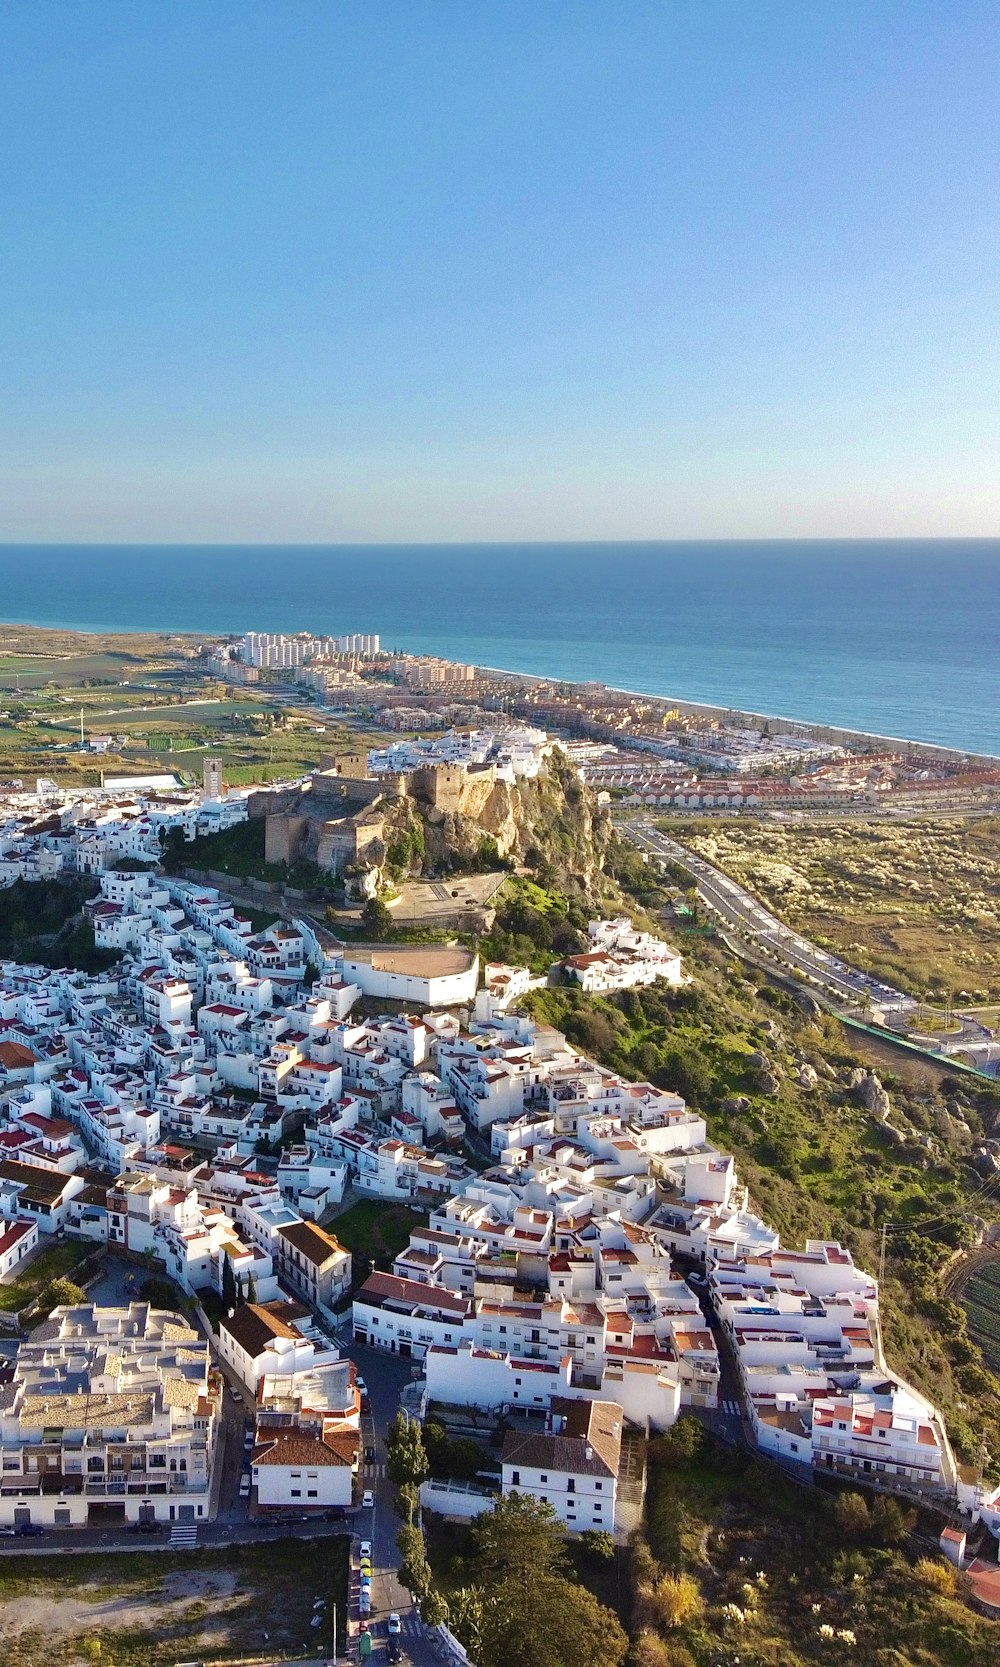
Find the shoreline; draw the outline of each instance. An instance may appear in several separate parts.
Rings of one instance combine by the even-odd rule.
[[[566,678],[547,673],[525,672],[470,661],[485,675],[531,686],[543,684],[577,687],[604,687],[612,693],[639,698],[692,715],[715,718],[740,729],[778,724],[782,733],[857,747],[881,747],[913,757],[1000,766],[1000,753],[993,753],[823,721],[797,718],[783,714],[689,699],[674,695],[667,696],[591,678]],[[235,636],[237,632],[212,633],[156,628],[145,630],[123,630],[81,627],[74,625],[39,625],[25,620],[0,620],[0,633],[6,630],[32,632],[51,637],[78,637],[88,641],[107,637],[118,642],[131,638],[137,642],[174,641],[204,642]],[[44,650],[8,649],[8,654],[45,658]]]
[[[909,737],[896,736],[839,725],[692,700],[677,696],[666,696],[613,684],[602,684],[612,693],[640,698],[693,715],[707,715],[729,720],[740,729],[770,724],[780,725],[782,733],[826,740],[883,744],[895,751],[901,749],[913,755],[1000,765],[1000,754],[985,753]],[[558,679],[544,675],[515,672],[505,668],[477,665],[477,669],[489,675],[536,685],[558,683],[572,687],[595,686],[595,679]]]

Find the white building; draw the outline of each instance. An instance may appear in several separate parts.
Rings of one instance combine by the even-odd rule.
[[[133,1302],[127,1308],[61,1307],[19,1347],[12,1381],[0,1388],[0,1435],[3,1447],[3,1486],[0,1492],[0,1524],[66,1526],[121,1521],[195,1522],[208,1518],[218,1402],[210,1388],[210,1346],[178,1315]]]
[[[550,1433],[508,1431],[502,1451],[502,1492],[505,1497],[517,1492],[549,1505],[572,1533],[593,1529],[614,1532],[624,1419],[623,1409],[616,1403],[568,1401],[554,1404]]]

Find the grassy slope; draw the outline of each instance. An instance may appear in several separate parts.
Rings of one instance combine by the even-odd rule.
[[[670,1434],[651,1443],[647,1508],[648,1551],[640,1544],[635,1555],[638,1620],[668,1638],[672,1655],[647,1658],[670,1667],[713,1667],[736,1659],[762,1667],[809,1667],[815,1663],[854,1661],[867,1667],[989,1667],[1000,1644],[1000,1625],[976,1617],[948,1587],[952,1578],[940,1563],[942,1591],[935,1589],[919,1560],[930,1546],[913,1538],[909,1528],[933,1534],[936,1524],[899,1520],[894,1502],[873,1521],[846,1524],[830,1493],[797,1486],[770,1465],[744,1451],[730,1451],[702,1435],[685,1419]],[[684,1626],[665,1629],[647,1593],[664,1570],[692,1577],[704,1608]],[[823,1635],[822,1627],[854,1634],[855,1642]]]

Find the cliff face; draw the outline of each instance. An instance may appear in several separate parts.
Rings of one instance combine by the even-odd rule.
[[[378,809],[384,820],[386,859],[395,872],[413,875],[447,870],[457,860],[461,865],[479,858],[487,868],[494,843],[497,856],[541,870],[555,883],[573,892],[587,892],[603,864],[611,830],[610,817],[593,806],[574,769],[559,752],[548,759],[538,777],[513,784],[495,780],[491,772],[456,772],[424,782],[413,780],[408,796],[383,800]]]

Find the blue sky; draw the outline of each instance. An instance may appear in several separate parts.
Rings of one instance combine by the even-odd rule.
[[[386,540],[995,534],[1000,530],[999,35],[996,0],[794,0],[266,0],[6,0],[0,29],[0,539]]]

